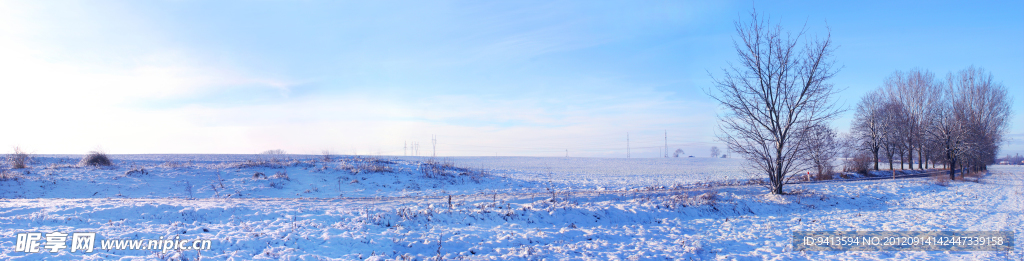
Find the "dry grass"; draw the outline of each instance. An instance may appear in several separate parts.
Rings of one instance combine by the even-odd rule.
[[[432,158],[420,165],[420,171],[428,178],[439,178],[462,177],[468,177],[474,182],[478,183],[485,177],[490,175],[486,170],[461,167],[456,166],[448,158],[440,161]]]
[[[107,155],[103,152],[96,151],[92,151],[80,160],[79,165],[84,166],[111,166],[113,165]]]
[[[237,162],[228,164],[228,168],[256,168],[260,167],[269,168],[284,168],[288,166],[288,163],[275,160],[266,160],[259,159],[255,160],[248,160],[241,162]]]
[[[677,194],[663,197],[660,204],[666,208],[671,209],[675,209],[688,207],[707,206],[713,207],[717,205],[719,200],[719,194],[717,189],[713,188],[703,193],[695,192],[692,196],[690,192],[680,192]]]
[[[194,165],[191,161],[187,162],[185,162],[170,160],[172,161],[167,161],[161,164],[162,167],[173,169],[177,169],[190,167]]]
[[[396,163],[390,160],[373,157],[359,157],[355,157],[341,160],[341,170],[346,170],[354,174],[363,173],[393,173],[399,170],[394,166]]]
[[[21,173],[9,171],[7,170],[0,170],[0,181],[16,181],[22,178],[24,177]]]

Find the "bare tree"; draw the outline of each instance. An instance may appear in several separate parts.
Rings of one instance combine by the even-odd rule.
[[[957,160],[963,152],[963,133],[958,121],[956,121],[953,111],[953,105],[947,102],[945,102],[935,107],[935,114],[938,118],[930,128],[931,135],[939,145],[944,157],[943,161],[949,168],[949,173],[950,179],[955,179],[954,172],[957,164]],[[947,96],[949,91],[947,89]]]
[[[884,95],[877,91],[874,91],[864,96],[858,104],[856,111],[852,132],[858,143],[862,148],[870,152],[873,157],[874,166],[874,170],[878,171],[879,153],[881,149],[883,140],[883,125],[882,120],[883,112],[882,101]]]
[[[987,165],[995,161],[999,146],[1008,127],[1011,110],[1011,102],[1006,90],[1001,83],[995,83],[991,74],[986,74],[983,69],[972,67],[954,73],[950,73],[947,77],[948,90],[952,111],[951,116],[959,135],[955,149],[957,153],[947,154],[960,157],[962,175],[967,171],[976,171],[985,170]],[[951,177],[955,167],[951,165]],[[951,158],[951,162],[958,161]]]
[[[833,173],[833,161],[840,153],[842,149],[842,145],[838,139],[836,134],[830,127],[823,125],[814,125],[806,130],[801,138],[807,141],[807,148],[804,154],[805,159],[816,173],[819,180],[825,178],[830,178]]]
[[[904,121],[901,126],[903,142],[900,146],[901,148],[900,155],[901,161],[907,161],[910,169],[914,169],[913,164],[913,154],[916,149],[918,153],[918,167],[923,169],[924,155],[924,139],[925,129],[929,120],[933,118],[930,112],[940,98],[939,84],[935,80],[934,74],[927,70],[913,69],[906,72],[896,71],[886,79],[883,91],[888,98],[904,107],[902,116]]]
[[[727,144],[729,150],[741,155],[769,177],[772,194],[781,194],[788,175],[808,169],[800,156],[804,151],[806,142],[799,135],[812,126],[825,124],[839,113],[830,98],[834,92],[833,84],[825,83],[836,74],[831,57],[834,48],[829,36],[800,44],[804,29],[797,34],[783,33],[780,25],[770,26],[768,19],[761,19],[754,10],[748,22],[734,22],[739,39],[733,43],[740,59],[739,64],[723,70],[724,76],[714,79],[716,92],[709,94],[725,108],[725,114],[719,117],[720,132],[718,139]]]
[[[904,145],[906,129],[905,125],[907,121],[905,107],[895,100],[890,99],[881,101],[883,104],[881,108],[881,146],[883,153],[889,164],[889,168],[895,178],[895,169],[893,165],[895,157],[904,150]]]
[[[712,146],[710,150],[711,156],[713,158],[717,158],[720,154],[721,153],[720,149],[716,146]]]

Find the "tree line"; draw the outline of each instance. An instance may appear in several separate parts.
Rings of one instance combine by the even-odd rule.
[[[950,179],[954,178],[955,170],[959,169],[962,173],[985,170],[987,165],[995,162],[999,148],[1009,124],[1011,101],[1003,84],[993,81],[993,76],[982,69],[971,66],[962,70],[948,73],[943,81],[938,79],[928,70],[917,69],[895,72],[885,79],[883,86],[863,96],[857,106],[851,132],[854,144],[859,152],[869,154],[874,163],[873,170],[879,170],[879,161],[887,161],[890,169],[894,169],[894,160],[899,160],[901,169],[907,168],[914,169],[915,161],[919,170],[941,164],[949,169]]]

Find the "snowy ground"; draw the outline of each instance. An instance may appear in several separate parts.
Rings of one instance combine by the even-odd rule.
[[[791,195],[766,195],[766,189],[757,185],[671,187],[667,185],[745,178],[740,161],[728,159],[604,159],[483,157],[450,159],[455,166],[432,178],[423,177],[424,158],[393,158],[386,163],[362,157],[336,157],[326,161],[313,156],[275,157],[246,155],[132,155],[114,156],[115,168],[73,167],[80,155],[40,155],[29,169],[7,171],[17,177],[0,183],[0,259],[57,259],[268,259],[279,260],[428,259],[433,258],[483,260],[526,259],[696,259],[763,259],[788,260],[855,259],[1023,259],[1020,245],[1010,252],[793,252],[791,231],[868,230],[903,231],[936,230],[965,231],[1014,231],[1016,238],[1024,238],[1024,166],[995,166],[979,183],[954,181],[942,186],[930,178],[796,184],[786,186]],[[98,232],[100,239],[152,239],[173,235],[190,239],[212,239],[212,249],[207,251],[99,250],[92,253],[23,253],[14,251],[17,232]],[[129,170],[146,169],[145,175]]]

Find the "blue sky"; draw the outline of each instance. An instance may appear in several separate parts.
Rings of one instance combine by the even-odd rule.
[[[818,1],[641,1],[437,1],[0,1],[0,108],[7,113],[0,135],[0,145],[17,146],[38,153],[83,153],[100,147],[110,153],[253,153],[277,148],[293,153],[318,153],[324,149],[344,154],[403,155],[403,144],[419,142],[421,155],[430,155],[432,134],[437,136],[437,155],[565,156],[624,157],[628,132],[633,157],[660,156],[666,130],[670,149],[683,148],[688,155],[706,156],[714,140],[717,107],[703,91],[712,86],[708,71],[715,75],[737,58],[732,45],[735,19],[746,19],[752,7],[793,32],[806,26],[807,37],[822,37],[830,27],[834,43],[840,45],[834,56],[841,70],[831,83],[844,89],[834,100],[849,108],[895,70],[928,69],[940,76],[972,65],[985,68],[1009,89],[1016,102],[1005,153],[1024,153],[1024,74],[1024,5],[1021,1],[957,2],[930,1],[829,3]],[[832,123],[843,132],[848,129],[852,111]]]

